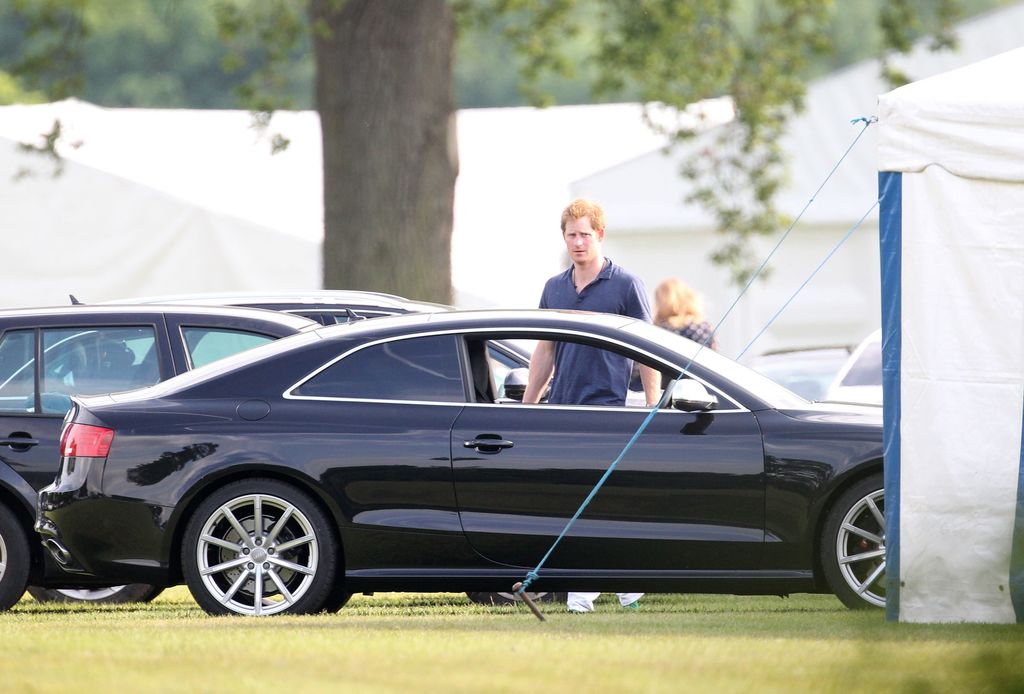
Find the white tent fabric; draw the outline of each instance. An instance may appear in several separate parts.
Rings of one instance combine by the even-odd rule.
[[[322,171],[319,121],[315,112],[276,113],[270,129],[291,139],[287,151],[271,156],[268,142],[251,129],[248,112],[107,108],[69,99],[59,103],[0,107],[0,253],[25,260],[0,275],[0,307],[66,302],[69,292],[88,302],[119,297],[213,291],[307,290],[321,287],[320,244],[323,236]],[[662,145],[665,139],[644,126],[637,103],[541,108],[468,109],[457,113],[460,172],[456,188],[452,257],[456,304],[467,306],[535,306],[545,279],[559,270],[563,250],[558,229],[558,218],[570,195],[569,180]],[[53,178],[48,160],[18,151],[18,142],[37,142],[59,117],[64,127],[65,175]],[[705,103],[706,122],[715,122],[727,104]],[[16,182],[11,179],[24,166],[37,174]]]
[[[1024,622],[1024,375],[1024,81],[1024,48],[894,90],[880,97],[879,146],[883,304],[883,364],[885,401],[888,616],[911,622]]]
[[[321,287],[320,239],[322,232],[319,179],[310,182],[310,175],[319,176],[319,142],[302,140],[292,152],[271,157],[268,146],[248,128],[248,113],[145,109],[107,109],[72,100],[59,103],[0,108],[0,252],[8,263],[0,281],[0,307],[67,303],[69,293],[87,302],[137,295],[232,290],[307,290]],[[55,177],[50,160],[20,151],[19,142],[38,142],[57,118],[65,127],[64,172]],[[316,118],[301,114],[283,114],[286,126],[304,118],[319,134]],[[16,180],[17,173],[27,169],[33,174]]]
[[[1019,70],[1024,59],[1024,49],[1017,49],[932,78],[919,81],[894,92],[898,97],[883,97],[880,101],[880,116],[886,122],[885,137],[879,141],[879,154],[889,170],[918,172],[935,163],[959,177],[1001,181],[1024,182],[1024,135],[1020,128],[1020,115],[1024,110],[1024,91]]]

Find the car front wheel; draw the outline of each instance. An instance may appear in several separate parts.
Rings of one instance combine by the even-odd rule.
[[[881,475],[874,475],[858,482],[844,492],[833,506],[826,522],[821,544],[821,561],[829,585],[838,598],[850,609],[863,609],[884,607],[886,598],[885,587],[886,555],[885,541],[886,531],[883,479]]]
[[[332,593],[337,567],[338,549],[329,519],[312,498],[289,484],[269,479],[255,479],[231,483],[214,493],[197,508],[186,529],[182,551],[182,560],[186,580],[193,597],[210,614],[239,614],[255,616],[283,613],[306,614],[321,610]]]
[[[115,604],[124,603],[146,603],[152,601],[162,592],[164,588],[145,584],[129,584],[105,588],[93,589],[48,589],[35,586],[29,586],[28,591],[37,602],[76,603],[81,602],[94,604],[105,603]]]
[[[0,504],[0,610],[6,610],[13,606],[21,598],[25,591],[29,572],[29,547],[26,532],[13,514],[4,506]]]

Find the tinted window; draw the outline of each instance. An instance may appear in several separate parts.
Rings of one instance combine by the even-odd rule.
[[[193,368],[197,368],[212,362],[273,341],[273,337],[249,332],[205,327],[188,327],[182,329]]]
[[[296,395],[394,400],[465,402],[465,397],[460,372],[460,365],[454,336],[430,336],[389,342],[367,347],[351,354],[331,366],[297,389]]]
[[[34,410],[35,391],[34,386],[34,331],[30,330],[8,331],[0,340],[0,411],[9,412],[30,412]]]
[[[70,395],[78,394],[85,395],[123,391],[150,385],[159,381],[159,370],[156,360],[155,333],[152,327],[99,327],[50,329],[43,330],[43,358],[41,378],[41,400],[43,413],[63,414],[70,406]]]

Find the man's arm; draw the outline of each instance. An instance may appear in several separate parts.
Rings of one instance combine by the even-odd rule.
[[[661,373],[653,368],[640,364],[639,366],[640,374],[648,407],[653,407],[660,401],[661,395]]]
[[[550,341],[539,341],[531,357],[527,387],[524,394],[523,403],[538,403],[551,378],[554,365],[554,343]]]

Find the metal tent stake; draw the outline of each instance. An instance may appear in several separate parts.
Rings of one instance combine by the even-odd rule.
[[[523,590],[523,582],[516,582],[512,588],[513,592],[519,595],[538,619],[543,622],[545,618],[529,594]]]

